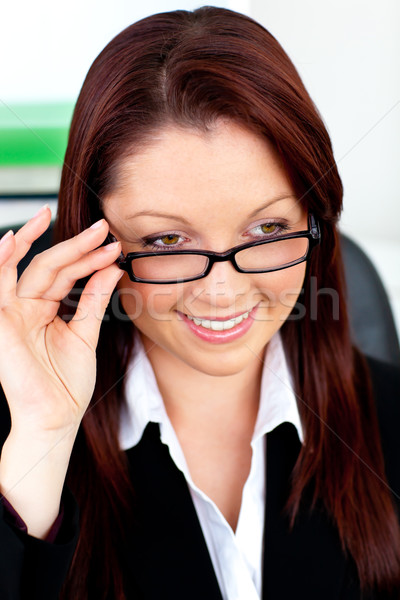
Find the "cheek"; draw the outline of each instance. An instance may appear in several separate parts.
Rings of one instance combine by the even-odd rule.
[[[131,282],[128,277],[123,277],[118,284],[118,289],[121,303],[125,311],[130,319],[138,323],[146,321],[150,319],[157,321],[164,321],[171,319],[170,312],[176,305],[178,300],[178,291],[175,286],[161,285],[141,284]]]
[[[303,285],[306,269],[306,262],[283,270],[270,273],[263,275],[258,281],[258,288],[267,300],[267,304],[269,311],[274,310],[280,313],[285,313],[289,314],[295,304]]]

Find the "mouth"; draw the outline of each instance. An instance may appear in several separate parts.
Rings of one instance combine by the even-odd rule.
[[[237,316],[228,319],[218,318],[214,320],[204,318],[197,318],[189,315],[185,315],[188,319],[195,323],[195,325],[203,327],[203,328],[215,331],[225,331],[231,329],[249,317],[251,310],[246,312],[242,313]]]
[[[247,333],[254,322],[254,317],[258,307],[258,303],[253,309],[235,315],[228,318],[216,318],[212,319],[195,317],[178,311],[181,319],[196,336],[204,341],[215,344],[231,342],[241,337]]]

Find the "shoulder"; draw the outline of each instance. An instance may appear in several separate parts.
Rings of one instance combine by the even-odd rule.
[[[366,356],[372,383],[374,396],[384,456],[386,470],[389,483],[400,498],[400,368],[387,363],[382,362]]]

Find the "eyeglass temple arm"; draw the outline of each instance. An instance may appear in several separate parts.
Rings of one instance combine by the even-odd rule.
[[[321,233],[318,221],[317,221],[312,213],[309,214],[310,226],[310,232],[313,238],[318,241],[319,244],[321,240]]]
[[[126,270],[126,263],[124,254],[121,252],[119,256],[117,257],[116,262],[121,269]],[[104,245],[110,244],[118,241],[112,233],[109,233],[106,238],[103,244]]]

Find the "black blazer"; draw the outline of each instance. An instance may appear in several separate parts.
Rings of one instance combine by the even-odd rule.
[[[134,486],[137,494],[136,529],[123,553],[123,569],[126,576],[127,600],[222,600],[219,588],[197,516],[184,476],[173,463],[167,447],[160,442],[158,424],[150,423],[138,445],[127,451]],[[301,514],[291,533],[281,511],[287,496],[290,474],[301,447],[293,424],[284,423],[267,435],[267,496],[264,538],[263,581],[262,600],[360,600],[361,595],[354,565],[342,552],[337,532],[322,510]],[[10,524],[0,505],[0,600],[56,600],[75,548],[78,532],[78,508],[72,494],[66,488],[63,495],[65,515],[56,543],[51,544],[20,532]],[[400,423],[400,371],[374,360],[369,360],[374,386],[385,457],[386,471],[400,513],[400,437],[398,431]],[[9,416],[4,397],[0,404],[2,444],[9,430]]]

